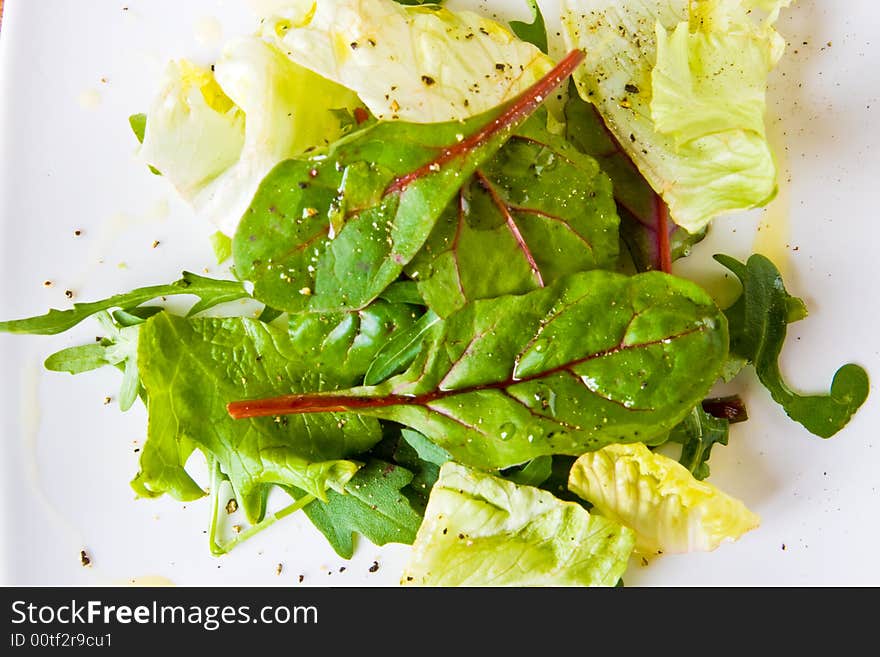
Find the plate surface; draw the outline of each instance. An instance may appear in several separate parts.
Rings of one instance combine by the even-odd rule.
[[[6,0],[0,39],[0,315],[3,319],[42,313],[49,307],[68,307],[67,290],[83,301],[144,285],[175,280],[182,269],[225,275],[213,265],[207,237],[214,232],[138,161],[126,117],[147,108],[166,60],[183,56],[209,64],[225,39],[254,30],[256,18],[245,0]],[[139,406],[123,416],[111,400],[120,382],[116,372],[104,371],[76,378],[41,371],[42,360],[55,350],[95,339],[94,326],[88,324],[54,338],[0,336],[0,495],[0,582],[8,584],[101,584],[168,581],[181,585],[300,585],[358,586],[395,584],[409,549],[398,545],[379,549],[362,540],[352,563],[342,562],[303,517],[288,518],[220,560],[209,555],[206,536],[208,500],[182,505],[167,499],[137,501],[127,483],[137,469],[137,449],[145,437],[146,413]],[[835,368],[856,361],[880,378],[876,204],[872,198],[880,178],[880,40],[876,35],[880,7],[872,0],[848,0],[845,12],[832,0],[800,0],[780,22],[790,50],[773,78],[769,121],[783,171],[781,195],[768,210],[720,219],[710,237],[678,271],[698,278],[721,297],[735,289],[709,257],[721,251],[745,258],[755,246],[780,262],[791,292],[805,297],[812,315],[791,328],[782,367],[792,383],[810,391],[827,387]],[[763,518],[762,528],[712,554],[663,557],[644,567],[635,563],[626,576],[627,585],[880,585],[880,562],[874,553],[880,538],[880,410],[873,396],[844,433],[827,442],[811,436],[784,416],[750,374],[733,384],[746,398],[752,420],[733,429],[730,446],[713,452],[711,481],[744,501]],[[456,1],[507,17],[524,18],[526,4],[515,0],[480,3]],[[556,16],[555,2],[541,2],[548,17]],[[80,550],[89,552],[91,567],[80,565]]]

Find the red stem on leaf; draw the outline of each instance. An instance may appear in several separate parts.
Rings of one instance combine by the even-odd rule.
[[[508,228],[526,260],[528,265],[534,276],[539,287],[543,288],[545,285],[540,269],[514,218],[509,204],[502,198],[489,180],[485,176],[482,172],[477,171],[475,175],[478,182],[490,196],[494,204],[505,219]]]
[[[625,344],[622,340],[618,345],[542,372],[518,379],[514,377],[501,381],[458,389],[441,389],[414,396],[391,394],[382,397],[341,394],[333,392],[279,396],[274,398],[238,401],[227,404],[227,412],[235,420],[317,413],[343,413],[396,406],[429,406],[432,402],[476,392],[495,390],[504,391],[511,386],[525,383],[565,372],[578,377],[573,368],[581,364],[637,348],[642,348],[663,344],[705,330],[701,325],[668,337],[638,344]],[[607,399],[615,404],[620,402]]]
[[[550,72],[519,96],[497,117],[478,131],[454,145],[443,149],[437,158],[415,170],[398,178],[390,184],[385,193],[389,194],[403,192],[407,186],[417,180],[437,171],[441,167],[457,157],[481,146],[494,136],[509,126],[518,122],[526,117],[539,107],[555,88],[559,86],[581,64],[585,57],[582,51],[574,50],[556,65]]]
[[[668,207],[658,192],[653,192],[653,225],[648,225],[640,219],[633,208],[628,206],[625,200],[615,195],[615,200],[644,225],[656,235],[657,251],[657,260],[653,263],[656,268],[666,273],[671,273],[672,263],[670,236],[671,231]],[[600,156],[606,158],[616,154],[622,155],[635,172],[641,175],[639,170],[611,129],[607,126],[601,114],[595,106],[591,107],[596,115],[599,123],[614,147],[616,152]]]
[[[659,262],[660,270],[668,274],[672,272],[672,260],[670,244],[669,217],[668,206],[658,194],[654,201],[659,257]]]

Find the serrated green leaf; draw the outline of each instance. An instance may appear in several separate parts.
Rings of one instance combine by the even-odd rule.
[[[708,464],[713,446],[717,444],[728,445],[730,423],[726,419],[716,418],[705,412],[700,404],[685,419],[670,432],[669,441],[681,444],[682,450],[679,462],[698,480],[705,480],[710,474],[710,469]]]
[[[355,533],[361,534],[378,546],[393,543],[412,544],[421,522],[421,515],[415,512],[407,499],[400,491],[414,479],[412,473],[401,467],[378,460],[368,462],[345,486],[343,495],[330,490],[327,502],[315,501],[304,508],[306,515],[325,536],[338,554],[347,560],[353,556]]]
[[[761,382],[770,392],[773,399],[782,406],[787,414],[817,436],[828,438],[840,432],[868,397],[870,384],[866,371],[858,365],[846,364],[835,373],[829,395],[803,396],[792,390],[784,380],[778,363],[791,317],[802,319],[806,308],[787,293],[780,272],[770,260],[756,253],[744,264],[727,255],[716,255],[715,259],[735,274],[744,286],[739,300],[726,311],[730,326],[730,344],[732,353],[753,364]]]
[[[168,296],[191,295],[198,297],[199,301],[189,313],[194,314],[205,311],[221,303],[250,297],[241,282],[211,279],[184,271],[183,277],[178,281],[169,285],[163,285],[140,288],[129,293],[116,295],[97,302],[75,304],[73,309],[63,311],[52,309],[46,315],[25,319],[0,322],[0,332],[41,335],[55,335],[70,329],[86,319],[100,312],[115,308],[126,309],[130,314],[135,307],[150,301]]]

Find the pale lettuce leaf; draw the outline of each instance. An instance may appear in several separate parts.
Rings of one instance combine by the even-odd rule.
[[[696,480],[690,472],[677,462],[661,454],[652,452],[642,443],[625,445],[616,444],[581,456],[572,468],[569,479],[569,489],[592,504],[595,512],[634,530],[636,534],[636,552],[647,555],[715,550],[724,541],[737,539],[760,524],[760,519],[740,501],[729,496],[710,484]]]
[[[517,38],[506,28],[491,20],[467,11],[455,12],[436,6],[403,6],[392,0],[292,0],[288,9],[264,20],[262,34],[269,41],[277,44],[293,61],[356,92],[372,113],[380,119],[399,119],[411,122],[425,123],[464,119],[488,110],[524,91],[552,68],[553,62],[536,47]]]
[[[432,490],[423,522],[416,538],[411,559],[401,580],[404,585],[429,586],[615,586],[625,569],[635,541],[632,532],[605,518],[590,514],[579,504],[561,501],[548,492],[508,481],[449,461],[441,467],[439,479]]]
[[[341,137],[344,129],[338,110],[352,110],[360,104],[353,93],[294,63],[276,48],[256,37],[238,39],[227,45],[212,71],[184,61],[169,64],[162,91],[148,113],[142,157],[171,181],[182,197],[223,232],[231,235],[252,200],[260,182],[275,165],[312,147],[323,146]]]
[[[788,0],[563,0],[563,29],[567,45],[587,50],[588,58],[575,78],[580,95],[598,108],[609,128],[654,189],[663,197],[675,222],[693,234],[703,229],[713,217],[728,212],[762,206],[774,197],[777,187],[776,165],[765,134],[766,89],[768,75],[783,53],[784,42],[773,26],[780,9],[792,3]]]

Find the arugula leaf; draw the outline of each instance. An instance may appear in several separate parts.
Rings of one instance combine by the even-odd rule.
[[[706,293],[691,282],[654,272],[628,277],[602,270],[573,275],[545,288],[527,294],[473,302],[433,328],[420,355],[407,372],[380,385],[324,394],[307,394],[229,404],[230,415],[240,418],[274,415],[348,411],[394,421],[417,430],[448,451],[458,462],[495,470],[517,465],[546,454],[578,454],[610,443],[645,441],[669,432],[704,397],[716,379],[727,355],[728,335],[725,317]]]
[[[185,272],[180,280],[169,285],[163,285],[140,288],[126,294],[119,294],[103,300],[90,303],[75,304],[73,309],[63,311],[52,309],[46,315],[25,319],[0,322],[0,332],[19,334],[56,335],[72,328],[86,319],[102,311],[117,308],[130,310],[149,301],[169,296],[184,295],[198,296],[199,300],[190,310],[189,315],[195,315],[223,303],[250,297],[241,282],[212,279]]]
[[[301,348],[311,370],[333,383],[334,387],[350,386],[360,382],[381,350],[400,335],[407,333],[416,322],[420,309],[406,304],[394,304],[379,300],[362,310],[336,314],[304,314],[291,317],[289,329],[293,345]]]
[[[75,375],[90,371],[109,365],[118,367],[124,374],[118,400],[120,409],[124,412],[131,408],[141,392],[137,361],[138,326],[135,324],[128,326],[116,324],[106,310],[98,313],[97,318],[105,333],[100,342],[68,348],[54,354],[45,361],[46,370],[57,372],[64,372]]]
[[[529,6],[532,16],[532,22],[528,23],[521,21],[510,21],[509,25],[516,36],[522,40],[532,44],[539,48],[544,54],[548,54],[548,43],[547,34],[544,17],[536,0],[526,0]]]
[[[566,135],[570,142],[583,152],[598,159],[604,172],[611,178],[621,220],[621,234],[638,271],[660,270],[669,273],[672,262],[689,254],[691,247],[705,237],[706,231],[692,235],[669,219],[667,206],[644,178],[614,135],[607,127],[595,107],[581,99],[571,82],[569,89],[569,96],[565,106]]]
[[[46,359],[45,366],[47,370],[55,372],[64,372],[75,375],[95,370],[111,364],[107,359],[106,353],[109,344],[102,343],[90,344],[68,348],[54,354]]]
[[[407,273],[419,282],[419,290],[431,309],[444,318],[473,300],[524,293],[547,285],[568,274],[599,268],[612,269],[619,255],[618,221],[609,181],[593,158],[582,154],[561,138],[550,134],[543,126],[546,117],[536,115],[519,129],[491,161],[487,162],[459,192],[458,197],[443,214],[422,250],[407,268]]]
[[[156,306],[141,306],[141,307],[124,310],[113,311],[112,316],[116,323],[123,327],[138,326],[154,315],[164,310],[164,308]]]
[[[410,446],[421,460],[439,467],[452,459],[452,456],[445,450],[418,432],[407,429],[403,429],[400,434],[406,444]]]
[[[685,419],[670,432],[669,441],[682,444],[682,451],[679,461],[698,480],[705,480],[710,474],[708,462],[712,448],[715,444],[728,445],[730,422],[725,419],[713,417],[704,410],[702,405],[697,405]]]
[[[537,84],[506,106],[462,123],[422,125],[383,121],[364,128],[335,143],[325,154],[282,162],[264,180],[240,224],[233,245],[236,269],[240,276],[255,283],[255,297],[273,307],[290,312],[331,312],[362,308],[394,282],[423,245],[438,218],[461,186],[461,182],[498,151],[518,125],[528,117],[583,59],[582,53],[574,52]]]
[[[788,416],[801,424],[812,433],[823,438],[832,437],[844,427],[865,401],[869,393],[869,380],[866,371],[858,365],[848,364],[838,369],[833,379],[829,395],[803,396],[791,390],[782,377],[778,361],[785,339],[789,320],[802,318],[805,314],[803,302],[790,296],[786,290],[781,275],[773,263],[763,255],[755,254],[744,264],[729,256],[716,254],[715,259],[738,277],[743,285],[742,295],[736,303],[726,311],[730,326],[730,346],[733,353],[753,364],[761,382],[770,392],[773,399],[783,407]]]
[[[353,534],[360,533],[377,546],[393,543],[411,544],[414,540],[422,519],[420,514],[415,511],[401,491],[413,480],[413,474],[400,466],[372,459],[344,486],[344,495],[329,490],[326,502],[316,500],[304,507],[304,512],[313,523],[325,536],[338,555],[349,560],[354,552]]]
[[[319,498],[326,498],[327,487],[340,489],[359,467],[348,459],[367,450],[382,437],[376,420],[343,414],[332,414],[310,418],[270,418],[241,423],[230,420],[224,409],[229,398],[333,388],[327,376],[311,369],[306,341],[294,342],[286,331],[249,318],[214,319],[185,319],[162,312],[146,322],[140,329],[138,365],[148,398],[148,437],[141,456],[141,472],[132,484],[140,494],[152,496],[168,493],[180,500],[191,500],[205,494],[184,469],[188,457],[196,447],[215,460],[229,478],[239,502],[252,523],[263,517],[264,491],[271,484],[295,486]]]
[[[413,474],[413,479],[407,487],[402,490],[409,500],[412,507],[422,515],[428,502],[429,495],[439,476],[441,466],[452,459],[450,454],[419,433],[405,428],[400,431],[400,438],[394,452],[394,461],[410,470]]]
[[[578,504],[560,501],[547,492],[533,487],[523,486],[450,462],[442,467],[439,480],[432,491],[426,512],[401,583],[416,586],[537,586],[546,585],[615,586],[626,568],[635,540],[633,532],[606,518],[591,514]]]

